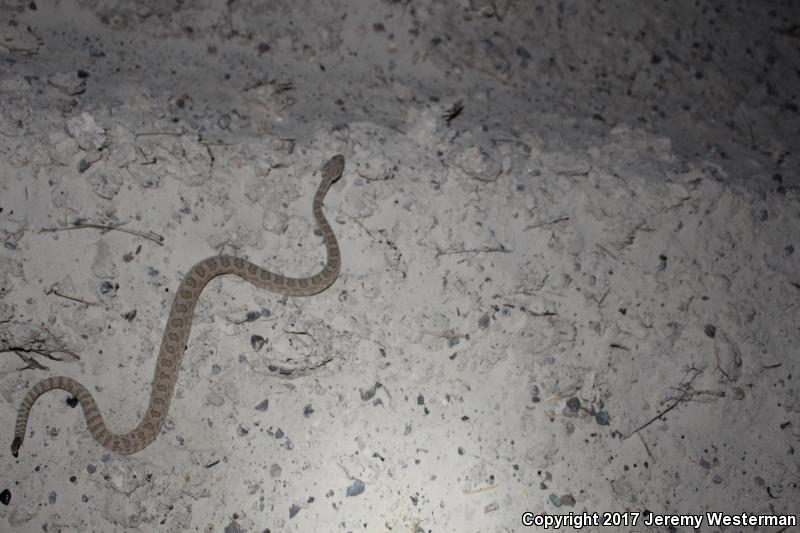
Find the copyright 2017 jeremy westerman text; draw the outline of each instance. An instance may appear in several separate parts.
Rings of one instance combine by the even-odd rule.
[[[535,514],[531,512],[522,513],[522,526],[549,529],[572,528],[578,530],[588,527],[634,527],[638,526],[655,527],[691,527],[698,530],[701,526],[756,527],[774,526],[783,527],[797,526],[797,514],[767,514],[714,512],[677,514],[662,514],[650,512],[625,511],[627,512],[590,512],[558,514]]]

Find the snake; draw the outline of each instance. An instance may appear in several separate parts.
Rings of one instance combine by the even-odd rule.
[[[11,449],[13,456],[17,457],[25,436],[28,418],[33,404],[43,394],[54,389],[65,390],[77,399],[82,408],[88,430],[99,444],[120,455],[128,455],[142,450],[155,440],[164,424],[172,398],[190,331],[196,304],[205,286],[213,279],[222,275],[233,274],[260,288],[287,296],[310,296],[321,292],[333,284],[340,272],[341,256],[335,235],[322,210],[324,199],[331,185],[341,177],[346,162],[343,155],[335,155],[321,167],[321,180],[313,200],[312,214],[323,238],[327,256],[325,265],[313,276],[300,278],[288,277],[268,270],[239,257],[219,255],[209,257],[195,264],[183,278],[176,293],[168,316],[156,362],[147,409],[139,424],[129,432],[117,434],[110,431],[91,392],[78,381],[64,376],[49,377],[35,384],[26,395],[19,407]]]

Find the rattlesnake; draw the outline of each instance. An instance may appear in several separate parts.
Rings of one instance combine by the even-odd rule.
[[[313,201],[313,216],[320,229],[327,252],[327,262],[321,271],[308,278],[292,278],[271,272],[241,258],[229,256],[211,256],[193,266],[183,279],[178,289],[170,311],[156,362],[148,408],[142,420],[137,427],[125,434],[114,434],[107,427],[94,398],[87,388],[73,379],[61,376],[48,378],[36,384],[24,398],[19,408],[11,450],[15,458],[24,439],[30,409],[39,396],[52,389],[63,389],[75,396],[82,406],[88,429],[95,439],[106,448],[123,455],[132,454],[145,448],[156,438],[164,423],[173,394],[190,329],[196,303],[204,288],[211,279],[224,274],[234,274],[261,288],[289,296],[308,296],[321,292],[332,284],[339,274],[341,258],[336,238],[322,211],[323,201],[331,184],[341,177],[345,163],[343,155],[336,155],[324,164],[321,171],[322,179]]]

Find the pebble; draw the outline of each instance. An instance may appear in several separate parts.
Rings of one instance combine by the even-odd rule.
[[[229,114],[225,113],[226,114],[221,115],[217,121],[217,125],[220,129],[227,130],[229,127],[231,123],[231,117]]]
[[[302,508],[295,504],[290,505],[289,515],[290,519],[297,515],[301,509]]]
[[[375,396],[378,386],[378,382],[370,388],[365,390],[359,389],[360,396],[363,401],[367,401],[371,399]]]
[[[359,479],[355,479],[353,483],[349,486],[348,486],[346,490],[346,496],[351,497],[357,496],[363,493],[365,489],[365,484]]]
[[[271,478],[275,479],[280,478],[282,472],[282,468],[277,463],[273,463],[270,467],[269,471],[270,475]]]
[[[265,399],[257,405],[255,406],[255,410],[260,411],[268,411],[269,401],[268,399]]]
[[[259,351],[263,347],[266,342],[265,338],[259,335],[252,335],[250,338],[251,345],[255,352]]]
[[[103,127],[97,124],[93,116],[88,113],[84,112],[80,116],[76,116],[67,120],[67,129],[69,133],[75,140],[82,149],[89,151],[93,149],[99,150],[105,147],[109,141],[108,135]],[[75,80],[69,80],[72,76],[65,76],[58,79],[67,83],[53,83],[58,86],[72,85],[68,89],[75,95],[82,87],[85,91],[85,83],[75,76]]]
[[[107,294],[111,292],[115,291],[115,285],[108,281],[105,281],[101,283],[100,290],[101,294]]]
[[[581,406],[581,402],[579,398],[573,396],[568,399],[566,403],[568,409],[573,413],[577,413]]]
[[[537,403],[540,402],[540,391],[539,387],[535,384],[534,383],[531,387],[531,399],[533,403]]]
[[[243,530],[235,520],[232,520],[224,529],[224,533],[244,533]]]
[[[601,410],[596,413],[595,418],[597,424],[607,426],[610,422],[610,418],[607,412],[603,410]]]
[[[9,489],[4,489],[0,494],[0,501],[3,505],[7,505],[10,503],[11,497],[11,493]]]

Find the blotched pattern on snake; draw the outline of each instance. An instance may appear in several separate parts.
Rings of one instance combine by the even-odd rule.
[[[323,201],[330,186],[341,177],[345,163],[343,155],[336,155],[324,164],[321,171],[322,179],[313,201],[313,216],[321,232],[327,253],[327,263],[317,274],[306,278],[293,278],[274,273],[238,257],[226,256],[212,256],[194,265],[180,284],[170,311],[156,362],[148,408],[139,425],[125,434],[114,434],[107,427],[93,396],[82,384],[68,377],[52,377],[39,382],[26,395],[19,408],[11,450],[15,458],[24,439],[30,409],[39,396],[52,389],[63,389],[75,396],[81,404],[89,431],[100,444],[117,453],[127,455],[143,449],[155,439],[163,426],[170,404],[192,322],[195,306],[206,284],[215,277],[226,274],[234,274],[261,288],[289,296],[307,296],[317,294],[331,285],[338,277],[341,260],[338,244],[332,229],[322,212]]]

